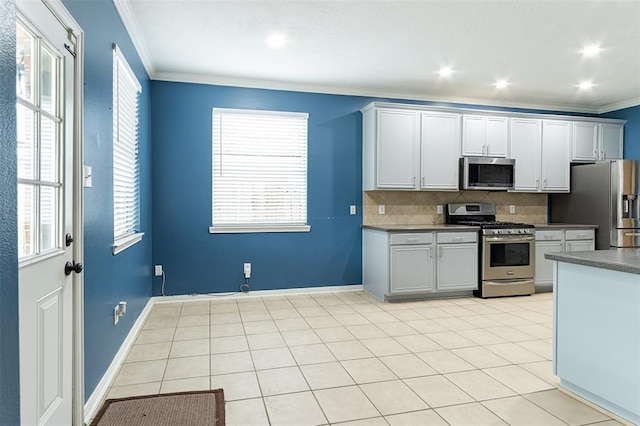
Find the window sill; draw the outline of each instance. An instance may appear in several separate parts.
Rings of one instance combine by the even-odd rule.
[[[217,227],[213,226],[209,227],[209,233],[213,234],[224,233],[277,233],[300,232],[310,232],[311,227],[308,225],[297,225],[295,226],[262,226],[230,227],[219,226]]]
[[[143,239],[144,233],[137,232],[139,233],[130,234],[115,241],[112,247],[112,254],[115,255],[123,251],[137,243]]]

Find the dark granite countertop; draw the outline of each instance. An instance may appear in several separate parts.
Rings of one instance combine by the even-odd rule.
[[[546,229],[544,228],[553,229],[559,228],[566,229],[597,229],[598,225],[573,224],[570,223],[550,223],[546,224],[535,224],[535,229]]]
[[[475,226],[451,225],[447,224],[432,224],[428,225],[420,224],[409,224],[405,225],[362,225],[362,229],[370,229],[388,232],[419,232],[442,231],[451,231],[455,232],[462,231],[477,231],[481,228]]]
[[[555,253],[547,253],[545,256],[546,259],[612,270],[640,275],[640,248],[630,248],[628,249],[619,249]]]

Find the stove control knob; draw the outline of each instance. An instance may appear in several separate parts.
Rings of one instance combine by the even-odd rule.
[[[508,230],[509,234],[514,234],[516,230],[514,229],[510,229]]]

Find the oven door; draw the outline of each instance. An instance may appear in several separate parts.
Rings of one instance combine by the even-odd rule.
[[[487,236],[483,237],[482,257],[483,261],[482,270],[482,280],[496,280],[505,279],[510,280],[534,277],[535,263],[535,237],[532,235],[502,235],[498,236]]]

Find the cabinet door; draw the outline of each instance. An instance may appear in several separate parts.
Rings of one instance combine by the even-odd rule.
[[[542,191],[559,192],[569,192],[570,163],[569,150],[571,141],[572,127],[570,122],[564,121],[560,121],[544,120],[542,132]]]
[[[540,185],[540,179],[539,175],[540,171],[541,143],[541,120],[515,118],[511,120],[511,129],[510,148],[511,158],[515,159],[514,175],[515,191],[539,191]]]
[[[416,159],[419,136],[419,116],[417,112],[396,110],[378,110],[377,115],[377,149],[376,153],[377,181],[377,187],[383,189],[415,189]]]
[[[573,129],[572,161],[589,162],[594,162],[597,160],[598,150],[598,123],[582,122],[573,122]]]
[[[591,251],[595,250],[595,244],[594,240],[574,240],[572,241],[566,241],[565,245],[567,252],[576,251]]]
[[[535,284],[553,284],[553,261],[545,259],[544,255],[547,253],[558,252],[563,252],[563,245],[562,241],[536,241],[535,248]]]
[[[414,245],[412,246],[390,246],[390,293],[428,292],[433,290],[434,272],[434,268],[433,249],[431,245],[427,246]]]
[[[485,136],[486,152],[489,157],[498,157],[505,158],[507,157],[508,137],[509,134],[508,129],[509,121],[507,117],[486,117],[485,126]]]
[[[462,156],[485,156],[485,118],[481,116],[467,115],[462,116],[463,123],[462,134]]]
[[[600,160],[605,160],[622,159],[623,151],[623,124],[611,124],[607,123],[605,124],[601,124],[600,147]]]
[[[460,135],[460,115],[456,114],[434,113],[422,113],[421,151],[421,180],[420,185],[422,189],[445,190],[458,190],[459,184],[458,179],[459,169]]]
[[[478,279],[478,245],[474,243],[472,244],[445,244],[437,246],[437,253],[436,283],[436,287],[438,291],[451,291],[477,289]]]

